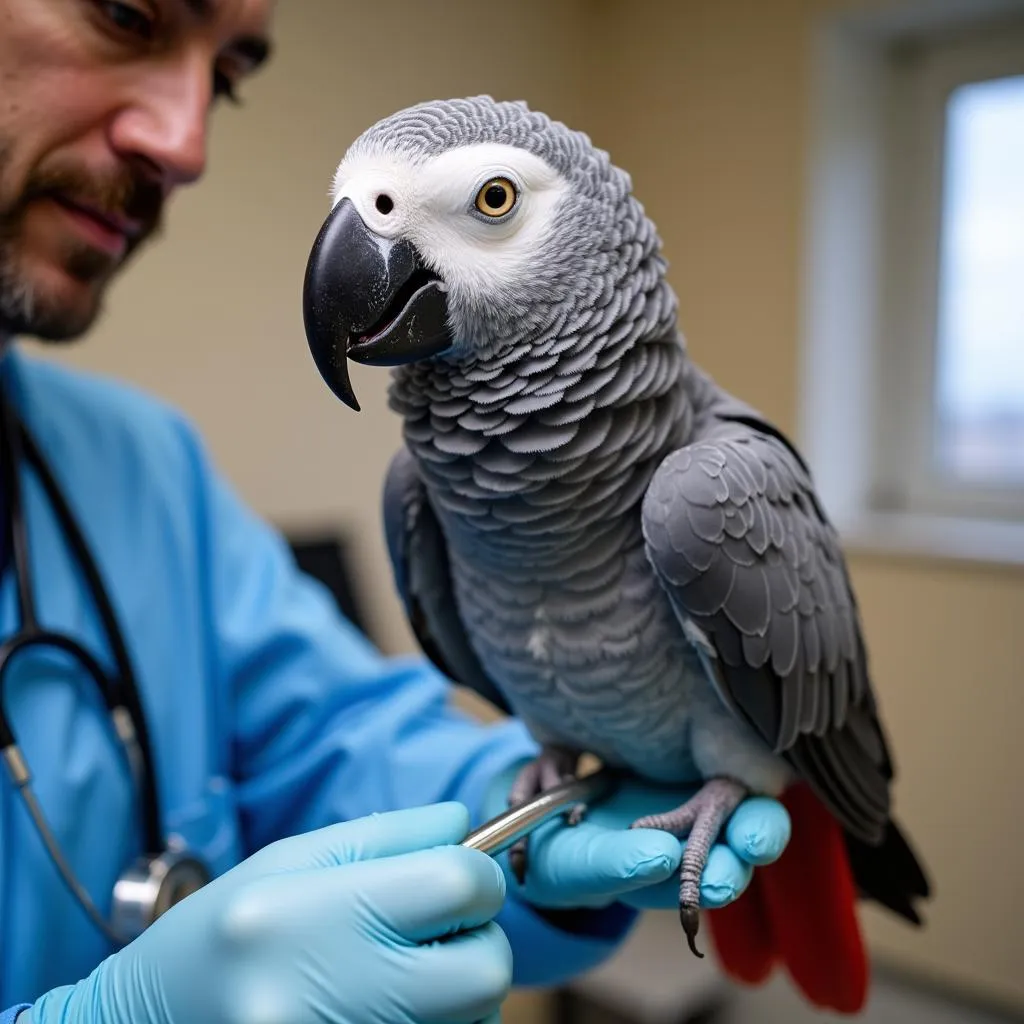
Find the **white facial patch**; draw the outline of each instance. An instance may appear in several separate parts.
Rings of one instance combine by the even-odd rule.
[[[444,279],[454,299],[480,300],[529,283],[533,260],[553,223],[555,209],[570,184],[538,156],[509,145],[488,143],[455,148],[426,159],[389,150],[353,150],[339,165],[332,188],[333,204],[349,197],[369,229],[385,238],[405,237],[414,244],[428,265]],[[516,208],[506,216],[492,219],[474,209],[478,192],[496,177],[510,180],[519,194]]]

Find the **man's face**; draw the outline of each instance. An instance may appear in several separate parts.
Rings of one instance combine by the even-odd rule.
[[[158,229],[165,202],[176,187],[198,180],[204,169],[209,112],[220,95],[229,96],[266,55],[270,0],[0,0],[0,334],[30,334],[49,341],[78,337],[95,321],[107,283],[141,243]]]

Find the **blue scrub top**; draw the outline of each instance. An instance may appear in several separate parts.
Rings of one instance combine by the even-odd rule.
[[[165,833],[177,834],[221,873],[258,848],[278,838],[378,811],[451,799],[463,801],[479,822],[484,790],[497,771],[537,751],[523,727],[513,720],[486,727],[450,707],[448,683],[420,658],[384,658],[339,612],[327,591],[295,568],[286,541],[244,505],[212,464],[195,430],[178,411],[124,384],[29,357],[11,345],[0,364],[10,394],[56,476],[97,560],[134,663],[152,741]],[[2,698],[33,777],[34,790],[67,858],[103,913],[108,914],[114,881],[140,849],[140,821],[132,788],[100,697],[86,678],[27,658],[14,669]],[[6,772],[0,772],[0,1008],[34,1000],[44,990],[84,978],[111,949],[64,886]],[[95,609],[35,473],[21,466],[33,578],[42,625],[69,632],[110,670],[114,668]],[[606,958],[625,926],[570,933],[510,898],[498,919],[514,947],[516,983],[554,985]],[[0,637],[8,638],[19,624],[12,567],[8,564],[0,581]]]

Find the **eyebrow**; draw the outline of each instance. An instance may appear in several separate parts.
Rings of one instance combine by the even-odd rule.
[[[244,58],[253,70],[268,60],[271,52],[271,46],[268,40],[262,37],[253,35],[243,35],[234,40],[230,48]],[[214,0],[180,0],[198,21],[209,21],[213,16],[215,8]]]

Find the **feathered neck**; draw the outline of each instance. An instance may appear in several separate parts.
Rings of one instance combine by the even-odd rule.
[[[403,417],[404,441],[413,454],[453,551],[471,551],[474,559],[491,558],[497,566],[549,563],[553,550],[564,557],[604,535],[621,534],[631,521],[651,473],[667,452],[685,441],[692,416],[684,382],[686,347],[675,325],[675,301],[662,281],[630,303],[612,303],[547,338],[513,345],[489,355],[438,358],[394,369],[389,395],[390,406]]]

